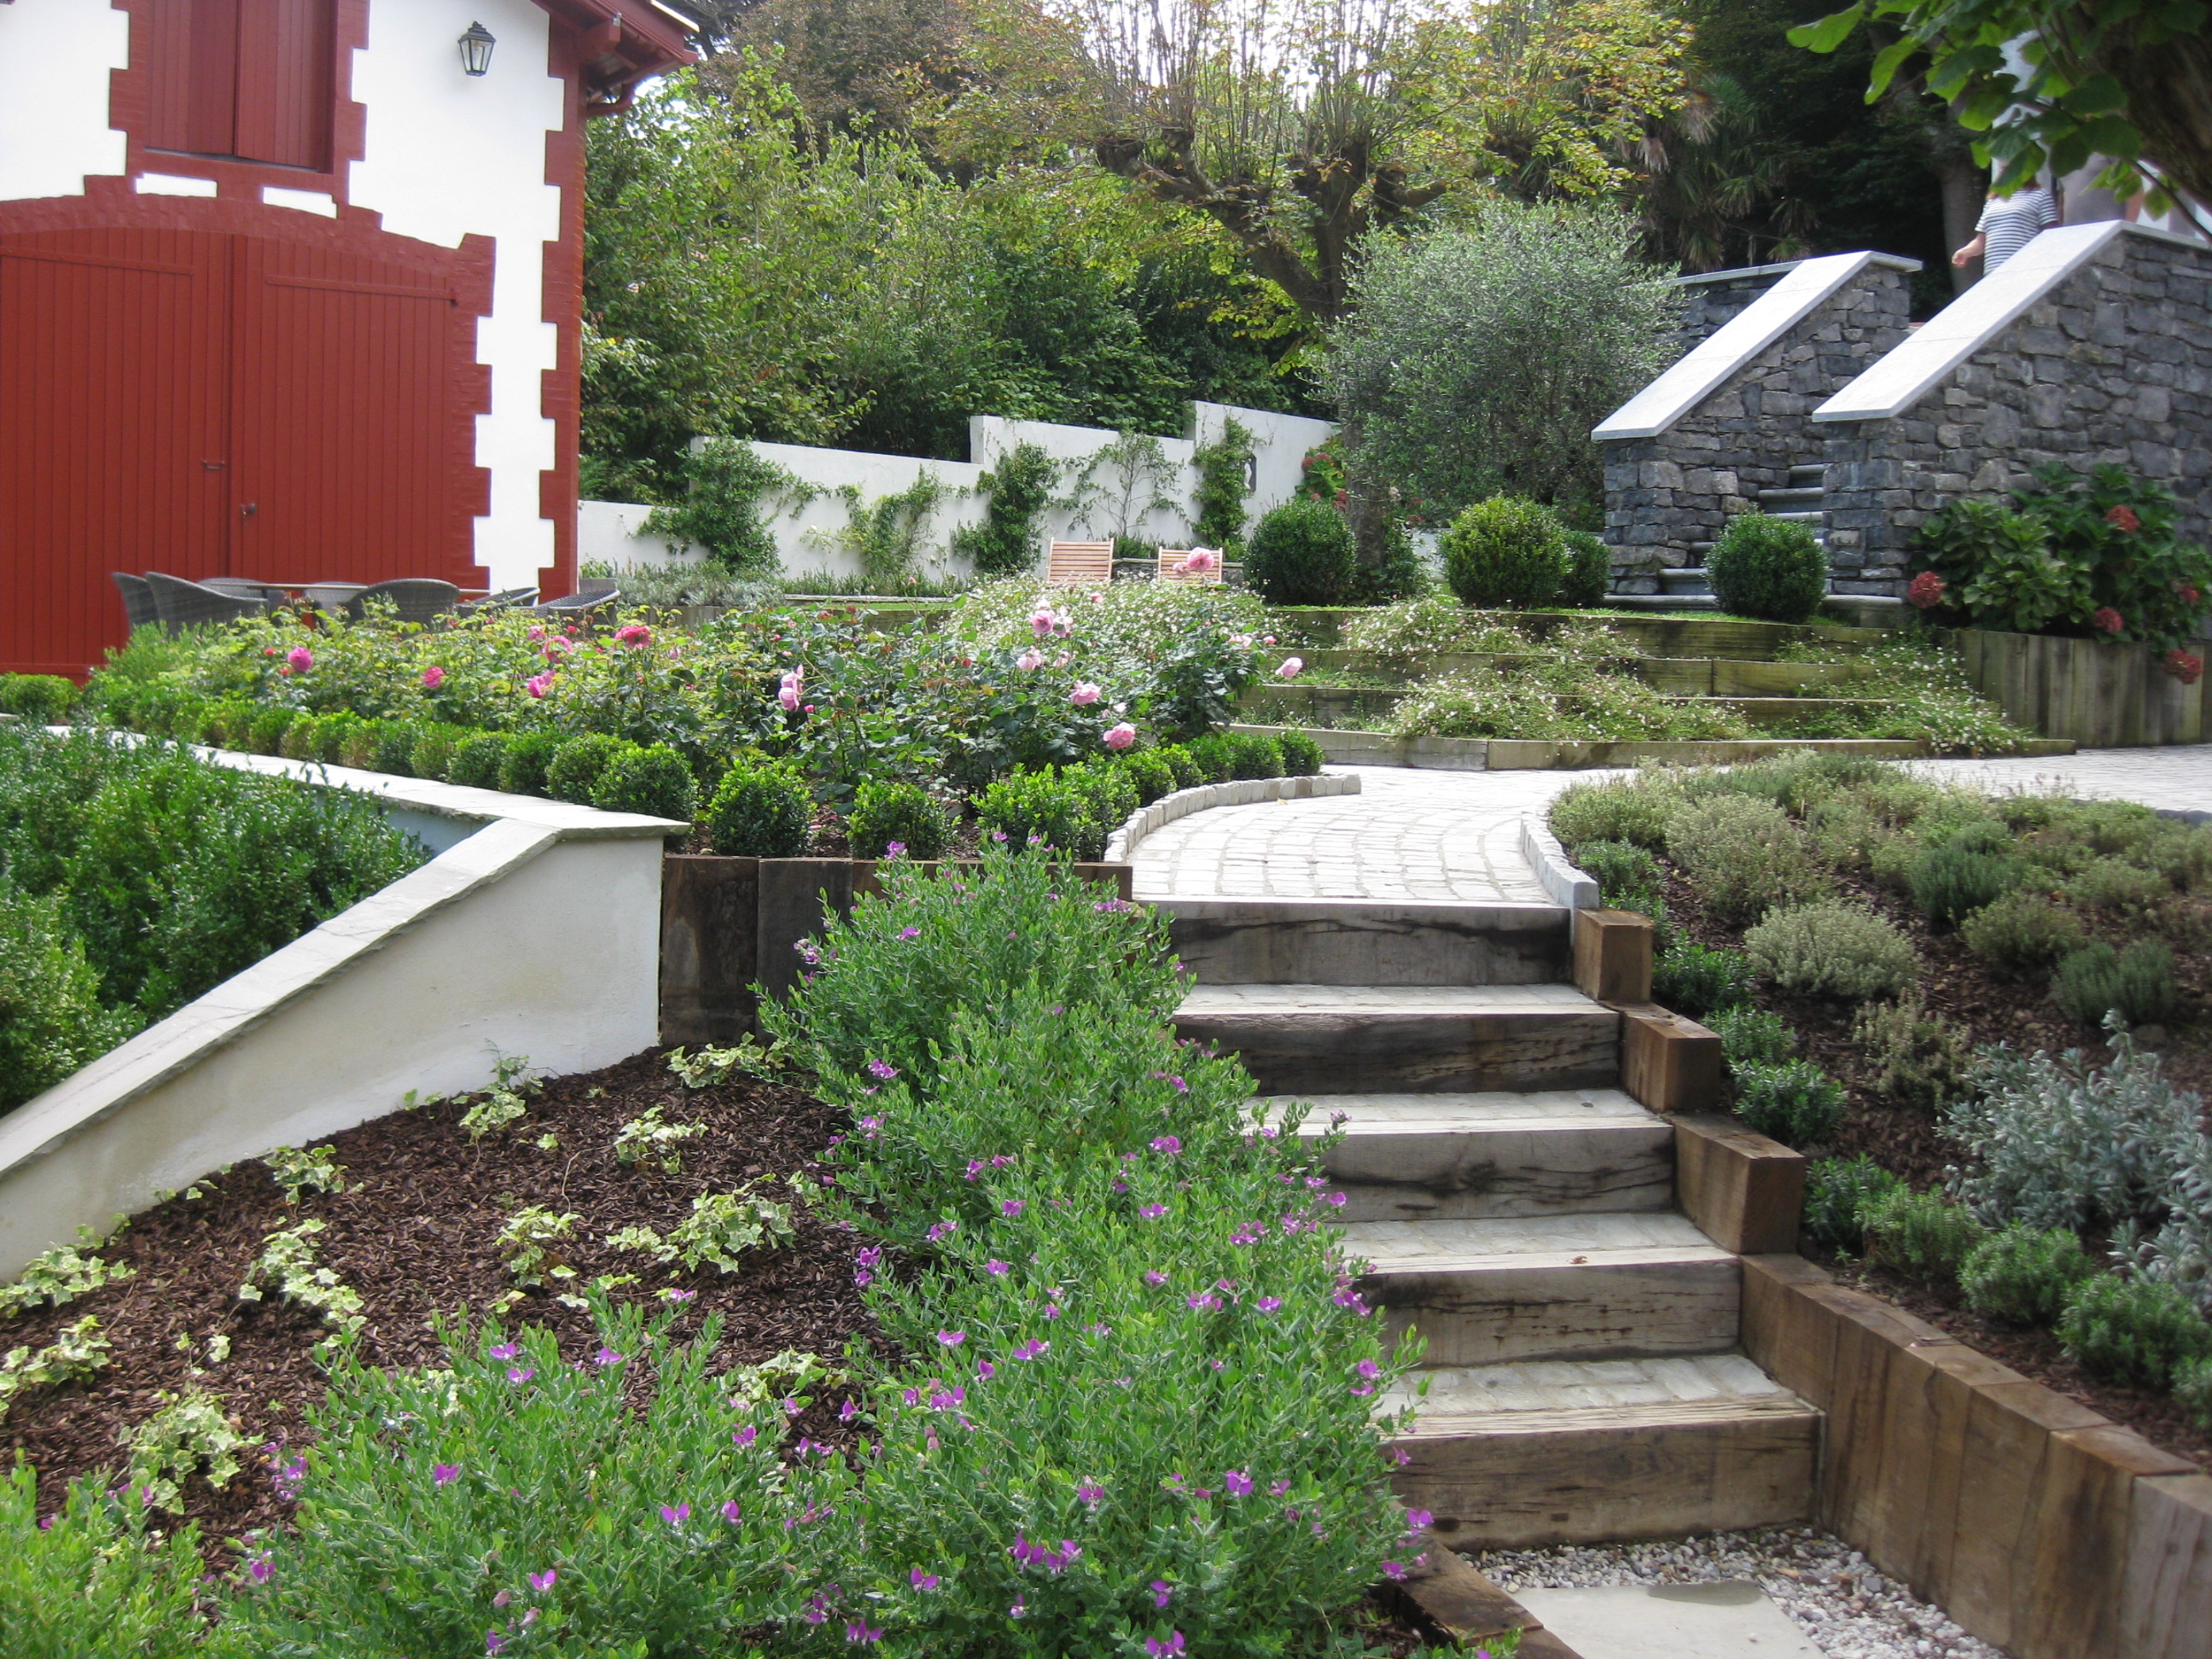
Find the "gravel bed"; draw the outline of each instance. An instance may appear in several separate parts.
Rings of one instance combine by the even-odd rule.
[[[1778,1527],[1667,1541],[1477,1553],[1468,1559],[1503,1589],[1585,1588],[1755,1579],[1828,1659],[2008,1659],[2003,1651],[1964,1632],[1947,1614],[1876,1571],[1864,1556],[1841,1540],[1813,1528]]]

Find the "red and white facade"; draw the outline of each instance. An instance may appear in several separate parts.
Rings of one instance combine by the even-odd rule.
[[[635,81],[685,59],[686,20],[648,0],[0,0],[0,58],[13,90],[0,104],[0,672],[82,673],[125,633],[111,570],[290,582],[435,574],[465,587],[568,590],[574,577],[585,118],[620,102]],[[488,74],[465,75],[458,42],[473,22],[495,38]]]

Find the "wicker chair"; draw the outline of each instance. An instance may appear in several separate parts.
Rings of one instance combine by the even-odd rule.
[[[125,608],[127,626],[133,633],[141,627],[155,625],[161,620],[150,587],[145,577],[115,571],[111,576],[119,592]]]
[[[149,572],[144,578],[154,599],[159,621],[174,635],[187,627],[264,615],[269,611],[265,601],[227,594],[208,586],[155,572]]]
[[[459,592],[455,585],[438,579],[402,578],[375,583],[345,602],[343,609],[348,620],[358,623],[366,619],[370,601],[386,600],[396,608],[398,621],[422,624],[455,611]]]
[[[289,605],[289,594],[286,589],[252,580],[224,577],[211,577],[204,580],[200,585],[234,597],[258,599],[268,608],[274,609]]]
[[[456,614],[465,617],[491,611],[532,606],[536,604],[540,589],[533,586],[501,591],[460,605]]]

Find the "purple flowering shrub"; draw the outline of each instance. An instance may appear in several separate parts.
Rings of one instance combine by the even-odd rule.
[[[11,1659],[134,1659],[185,1653],[198,1622],[193,1607],[202,1571],[196,1523],[167,1530],[138,1488],[112,1490],[97,1472],[71,1483],[64,1501],[42,1528],[39,1522],[35,1474],[20,1461],[0,1486],[0,1652]]]
[[[495,1323],[445,1326],[446,1368],[380,1370],[343,1356],[334,1370],[298,1486],[297,1531],[264,1540],[230,1608],[225,1632],[254,1655],[560,1654],[720,1655],[744,1650],[742,1632],[787,1619],[802,1626],[808,1598],[855,1549],[843,1464],[823,1459],[787,1472],[780,1453],[787,1423],[782,1402],[733,1398],[731,1376],[708,1369],[720,1332],[711,1317],[688,1345],[668,1340],[666,1315],[647,1325],[639,1310],[601,1307],[599,1348],[564,1360],[551,1334],[533,1326],[510,1338]]]
[[[1115,899],[1109,887],[1075,881],[1059,859],[1017,856],[1003,843],[984,848],[981,869],[935,878],[892,860],[878,869],[886,893],[858,899],[850,917],[819,941],[801,941],[806,971],[803,992],[791,1006],[763,1001],[763,1018],[772,1035],[789,1038],[809,1054],[807,1064],[827,1078],[858,1077],[871,1059],[890,1066],[915,1086],[927,1088],[936,1065],[933,1051],[961,1011],[1004,1010],[1016,988],[1030,987],[1071,1010],[1131,1009],[1164,1023],[1182,995],[1182,981],[1167,951],[1166,920],[1146,908]]]
[[[858,1130],[838,1150],[837,1194],[862,1243],[855,1265],[878,1320],[909,1357],[867,1391],[872,1447],[859,1478],[868,1553],[843,1581],[845,1600],[902,1650],[986,1655],[1170,1652],[1257,1656],[1320,1650],[1336,1615],[1407,1553],[1413,1523],[1390,1495],[1380,1393],[1415,1357],[1389,1352],[1333,1232],[1314,1149],[1288,1124],[1257,1126],[1244,1115],[1252,1083],[1240,1066],[1179,1044],[1164,1023],[1179,988],[1156,921],[1099,909],[1057,860],[998,857],[981,882],[910,877],[826,933],[817,968],[779,1023],[813,1055],[823,1091],[852,1108]],[[933,982],[957,981],[949,1018],[915,1011],[908,961]],[[818,1032],[854,1033],[870,1009],[875,1048],[848,1068]],[[1030,939],[1072,940],[1066,958],[1000,950]],[[894,1273],[888,1249],[904,1249],[915,1270]],[[927,1044],[927,1065],[899,1064]]]

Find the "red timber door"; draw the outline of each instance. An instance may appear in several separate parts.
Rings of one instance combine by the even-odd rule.
[[[221,574],[225,567],[227,238],[192,232],[112,229],[0,236],[0,672],[80,672],[125,635],[121,603],[108,573],[157,568],[191,577]]]
[[[156,570],[191,578],[228,574],[289,582],[433,575],[471,586],[473,419],[459,373],[470,372],[471,327],[446,277],[415,267],[274,240],[199,233],[114,229],[0,235],[0,672],[82,672],[126,637],[122,605],[109,573]]]
[[[466,586],[476,574],[455,484],[457,461],[469,454],[474,422],[456,398],[453,370],[460,319],[452,285],[416,269],[300,245],[241,238],[236,270],[232,399],[236,514],[232,574],[289,582],[435,575]]]

